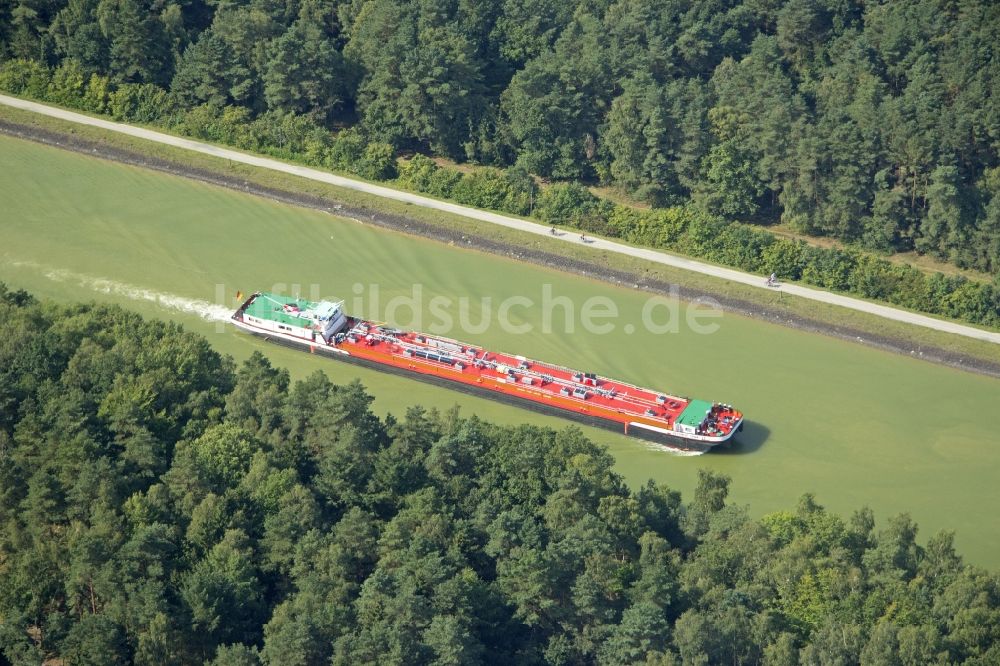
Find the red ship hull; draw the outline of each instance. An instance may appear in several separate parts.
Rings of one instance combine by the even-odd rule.
[[[348,316],[344,332],[329,340],[308,331],[300,331],[298,335],[264,328],[267,323],[245,315],[247,308],[259,295],[255,293],[233,316],[233,322],[242,329],[275,343],[454,389],[593,426],[602,427],[646,439],[703,450],[730,440],[742,427],[742,414],[727,405],[712,405],[700,429],[690,432],[675,432],[676,424],[693,401],[519,356],[487,351],[478,346],[420,333],[400,331],[375,323]]]

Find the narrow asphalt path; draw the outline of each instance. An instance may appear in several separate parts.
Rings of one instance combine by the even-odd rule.
[[[442,201],[313,169],[146,129],[92,117],[31,101],[0,95],[1,104],[76,123],[93,126],[131,136],[258,167],[286,173],[389,199],[438,210],[565,242],[581,244],[580,237],[569,232],[553,237],[548,226],[491,212]],[[855,310],[902,322],[994,343],[1000,344],[1000,333],[985,330],[863,300],[793,284],[782,284],[779,288],[784,293]],[[587,247],[618,253],[673,267],[704,274],[761,289],[769,289],[763,277],[705,263],[655,250],[635,247],[604,239],[588,238]]]

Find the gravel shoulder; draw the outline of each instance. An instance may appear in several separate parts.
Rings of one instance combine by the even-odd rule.
[[[125,164],[147,168],[259,196],[276,201],[318,210],[357,220],[362,223],[519,260],[602,281],[664,295],[676,294],[686,301],[709,300],[720,305],[723,310],[744,316],[798,329],[818,333],[965,370],[1000,378],[1000,361],[993,362],[937,347],[916,344],[906,339],[875,335],[852,328],[796,315],[746,300],[650,278],[585,260],[503,242],[402,216],[344,203],[334,199],[264,186],[245,179],[149,156],[68,134],[11,122],[0,119],[0,132],[15,137]]]

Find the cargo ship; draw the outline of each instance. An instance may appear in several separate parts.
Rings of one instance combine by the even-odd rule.
[[[276,343],[437,384],[588,424],[617,430],[630,435],[694,449],[706,449],[729,441],[743,426],[743,414],[730,405],[687,398],[516,355],[492,351],[485,348],[434,335],[404,330],[345,314],[342,301],[311,301],[258,291],[245,299],[232,316],[233,323],[243,330]]]

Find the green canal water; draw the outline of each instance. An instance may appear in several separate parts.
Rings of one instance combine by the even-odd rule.
[[[881,520],[905,510],[920,524],[922,541],[940,529],[955,530],[959,548],[971,562],[995,568],[1000,564],[1000,381],[728,314],[700,322],[718,325],[714,333],[692,331],[683,305],[674,314],[665,303],[651,308],[655,324],[681,320],[677,331],[651,331],[641,320],[649,295],[492,256],[364,226],[355,221],[275,203],[178,178],[0,137],[0,280],[51,299],[114,301],[148,316],[174,320],[207,336],[218,350],[241,360],[257,349],[299,378],[320,368],[340,383],[358,377],[376,398],[377,411],[401,413],[413,403],[445,409],[457,403],[465,413],[504,423],[530,422],[562,428],[567,422],[416,382],[269,345],[218,321],[233,307],[236,290],[276,289],[343,299],[369,309],[376,284],[383,315],[404,326],[413,318],[407,307],[384,312],[393,297],[412,296],[416,284],[423,302],[421,326],[439,326],[442,313],[458,321],[463,297],[472,326],[490,312],[490,326],[452,328],[454,337],[677,393],[737,404],[750,420],[740,443],[730,451],[685,457],[608,431],[584,428],[588,435],[609,447],[623,476],[634,486],[652,477],[690,494],[699,468],[710,468],[732,476],[732,501],[749,505],[755,515],[793,507],[805,491],[843,515],[868,504]],[[581,310],[590,298],[591,315],[613,304],[620,316],[598,320],[610,333],[583,326]],[[564,296],[572,305],[573,332],[567,331]],[[501,304],[509,305],[505,327],[498,322]]]

